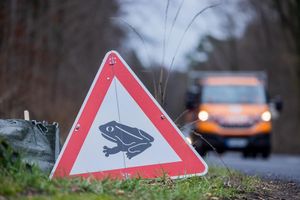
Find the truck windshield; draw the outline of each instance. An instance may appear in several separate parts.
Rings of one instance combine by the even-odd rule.
[[[261,104],[266,103],[266,98],[263,86],[259,85],[250,86],[240,85],[205,85],[203,86],[202,95],[202,103],[216,103],[245,104]]]

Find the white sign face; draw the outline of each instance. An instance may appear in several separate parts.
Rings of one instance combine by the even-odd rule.
[[[92,176],[99,179],[107,177],[118,178],[122,178],[130,176],[138,176],[146,178],[155,178],[166,173],[173,178],[191,175],[204,175],[207,171],[207,165],[191,146],[186,142],[184,136],[156,101],[151,95],[117,52],[113,51],[107,53],[94,80],[67,138],[60,154],[51,173],[50,178],[55,177],[75,176],[86,177]]]
[[[111,84],[100,108],[77,158],[71,171],[71,175],[84,173],[118,169],[130,167],[134,167],[146,165],[160,164],[181,161],[170,145],[169,145],[149,119],[124,88],[117,78],[114,78]],[[130,159],[126,156],[127,151],[120,151],[107,157],[103,151],[105,146],[109,148],[116,147],[118,144],[113,140],[115,139],[121,141],[122,138],[118,139],[118,137],[113,130],[109,136],[113,138],[110,140],[103,137],[99,128],[100,125],[104,125],[115,120],[115,126],[122,124],[142,130],[150,135],[155,139],[151,142],[149,142],[145,139],[139,139],[139,134],[138,130],[132,133],[124,130],[125,138],[128,138],[132,144],[124,148],[133,148],[135,147],[144,150]],[[122,101],[117,101],[116,91],[117,89],[118,98]],[[115,127],[114,126],[114,130],[120,130]],[[144,143],[146,145],[140,145]],[[146,144],[148,143],[152,146]]]

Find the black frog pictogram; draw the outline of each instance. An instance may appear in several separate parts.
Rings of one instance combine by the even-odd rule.
[[[111,148],[106,146],[103,147],[103,154],[104,152],[106,157],[107,157],[112,154],[115,154],[122,151],[127,153],[126,154],[127,158],[130,159],[146,150],[147,148],[151,147],[152,144],[151,144],[154,140],[154,138],[143,130],[136,128],[127,126],[123,124],[119,123],[115,121],[111,121],[103,125],[100,125],[99,128],[103,137],[108,140],[117,144],[117,146]]]

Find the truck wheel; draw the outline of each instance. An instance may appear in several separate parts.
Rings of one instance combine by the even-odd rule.
[[[202,148],[203,149],[196,149],[196,150],[199,154],[201,157],[205,157],[207,153],[207,151]]]
[[[202,142],[203,141],[196,140],[198,141],[195,141],[193,145],[195,149],[198,153],[200,156],[205,157],[207,153],[207,151]]]
[[[262,158],[264,159],[268,159],[270,155],[270,150],[271,149],[267,148],[263,150],[262,153]]]

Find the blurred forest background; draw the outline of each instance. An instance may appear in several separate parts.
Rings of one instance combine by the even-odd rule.
[[[128,32],[133,32],[128,26],[122,26],[111,17],[120,17],[124,14],[122,8],[124,4],[134,3],[134,1],[100,0],[92,0],[88,2],[80,0],[47,0],[43,1],[35,0],[22,1],[18,0],[1,0],[0,6],[0,118],[22,118],[24,109],[29,110],[33,119],[60,122],[63,138],[65,138],[77,114],[102,59],[107,51],[114,49],[119,51],[150,91],[154,93],[151,72],[154,72],[157,86],[161,70],[161,66],[146,67],[143,61],[139,59],[134,49],[130,49],[126,44]],[[281,116],[274,124],[273,144],[275,152],[284,153],[300,153],[300,26],[300,2],[296,0],[230,0],[222,3],[211,11],[220,17],[226,19],[223,28],[226,38],[221,39],[208,35],[199,39],[197,48],[185,57],[190,61],[185,72],[172,70],[167,89],[166,98],[163,106],[174,120],[184,111],[184,95],[187,87],[186,71],[194,69],[205,70],[265,70],[269,77],[270,96],[281,95],[284,103],[284,108]],[[235,14],[223,8],[223,4],[236,3],[241,11],[249,11],[253,14],[242,35],[238,37],[233,34],[236,25]],[[167,68],[162,68],[164,72],[163,82],[166,80]]]

